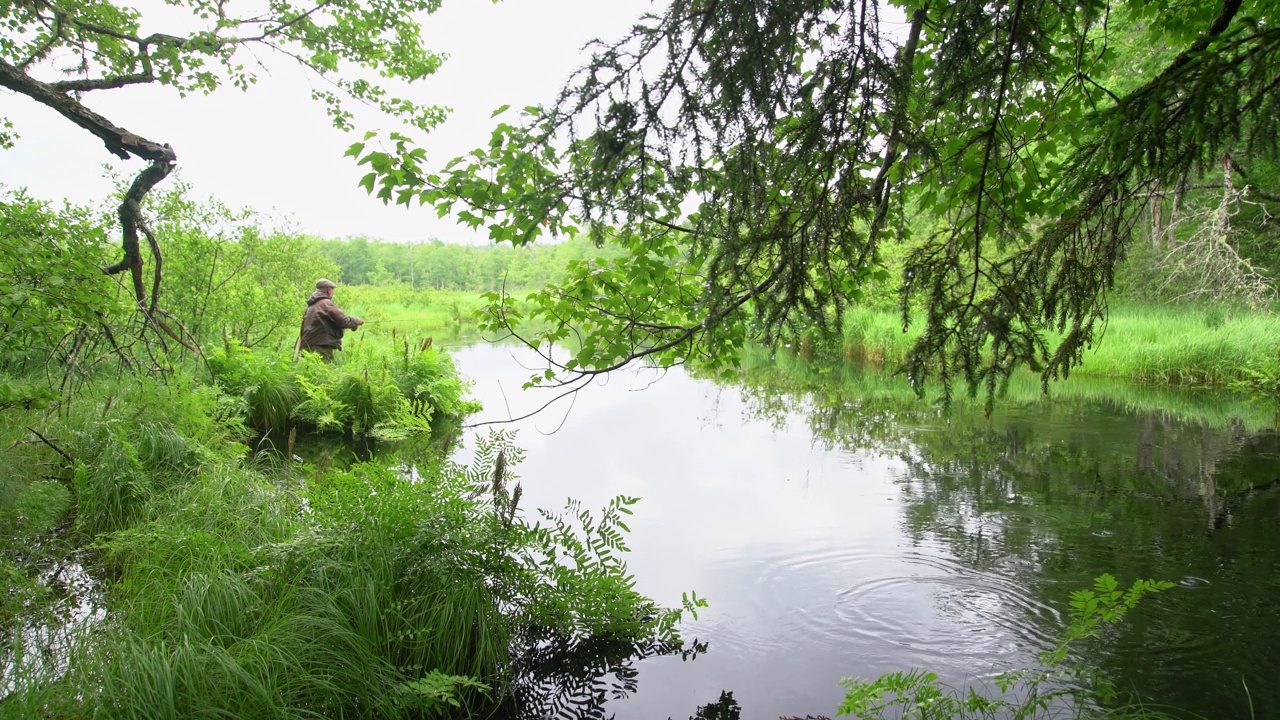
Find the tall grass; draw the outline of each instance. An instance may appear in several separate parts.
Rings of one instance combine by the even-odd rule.
[[[901,316],[891,311],[862,307],[848,309],[842,320],[843,351],[846,358],[870,362],[882,366],[901,366],[905,364],[907,356],[913,344],[920,334],[920,322],[913,322],[909,331],[904,333]]]
[[[474,292],[412,289],[406,284],[384,286],[344,286],[337,291],[337,300],[346,311],[363,319],[366,323],[361,332],[375,335],[402,334],[427,334],[450,338],[463,333],[475,324],[486,304],[480,292]]]
[[[113,577],[114,624],[77,657],[71,682],[111,716],[126,718],[414,717],[431,709],[432,700],[409,691],[405,684],[430,673],[500,680],[506,649],[505,624],[481,567],[468,554],[478,549],[462,526],[477,518],[432,505],[431,495],[380,468],[368,467],[323,479],[318,487],[284,487],[242,467],[207,468],[205,477],[155,500],[151,521],[114,534],[101,543],[104,564]],[[441,531],[450,542],[414,544],[424,525]]]
[[[1114,307],[1096,345],[1084,354],[1083,363],[1072,371],[1073,375],[1127,379],[1140,382],[1199,387],[1228,387],[1236,385],[1255,385],[1258,377],[1275,377],[1280,369],[1280,317],[1268,314],[1226,311],[1212,308],[1129,305]],[[914,318],[909,331],[904,334],[900,315],[889,311],[855,307],[843,318],[843,349],[846,357],[866,360],[892,368],[904,366],[907,355],[923,327],[922,318]],[[1051,344],[1059,338],[1049,335]]]
[[[573,517],[545,527],[529,526],[516,513],[515,494],[477,489],[495,477],[511,483],[510,464],[521,455],[503,434],[481,442],[476,467],[468,468],[428,455],[410,478],[391,459],[338,472],[289,464],[262,470],[226,449],[228,428],[211,417],[223,397],[176,378],[172,387],[104,388],[107,401],[92,388],[56,421],[78,492],[73,536],[91,548],[107,613],[105,621],[65,628],[69,643],[42,649],[17,629],[31,616],[6,617],[7,646],[0,685],[0,717],[221,718],[422,718],[486,712],[501,702],[525,670],[513,657],[515,641],[536,626],[575,640],[607,635],[628,648],[674,639],[675,614],[638,594],[621,558],[620,514],[632,500],[616,500],[598,520],[575,506]],[[414,369],[416,347],[387,360],[389,373],[398,361],[405,394],[433,402],[431,383],[448,363]],[[144,399],[163,401],[156,408],[132,403]],[[32,482],[25,493],[48,493]]]
[[[1109,319],[1101,340],[1093,351],[1086,354],[1081,372],[1092,375],[1129,378],[1145,382],[1198,386],[1222,387],[1248,379],[1246,368],[1270,368],[1276,366],[1280,347],[1280,317],[1268,314],[1248,313],[1229,314],[1216,309],[1130,306],[1116,309]]]

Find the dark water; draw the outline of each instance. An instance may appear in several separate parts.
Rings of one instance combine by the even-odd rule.
[[[632,527],[630,565],[642,591],[671,606],[692,588],[712,605],[683,631],[709,645],[693,663],[666,656],[640,662],[637,693],[606,705],[619,718],[686,718],[730,689],[746,718],[832,714],[842,698],[839,678],[924,667],[954,686],[981,685],[997,673],[1031,663],[1062,627],[1067,595],[1101,573],[1174,580],[1180,588],[1145,602],[1127,623],[1086,648],[1087,659],[1145,700],[1207,717],[1249,717],[1249,695],[1258,718],[1280,716],[1280,447],[1272,410],[1228,397],[1149,391],[1113,383],[1078,383],[1055,390],[1055,401],[1038,400],[1032,380],[1015,384],[991,417],[963,403],[949,415],[903,391],[904,381],[854,368],[755,358],[738,384],[717,384],[680,371],[619,374],[519,425],[525,507],[560,507],[570,495],[598,508],[619,493],[642,497]],[[486,407],[479,420],[519,415],[550,399],[543,391],[520,392],[530,359],[511,348],[480,345],[459,349],[454,356]]]

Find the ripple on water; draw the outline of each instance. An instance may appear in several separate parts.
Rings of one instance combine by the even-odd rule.
[[[698,636],[711,640],[714,652],[770,655],[800,648],[850,653],[874,665],[972,668],[974,664],[1006,659],[1012,654],[1029,654],[1050,644],[1060,623],[1057,611],[1033,598],[1018,582],[998,572],[972,570],[929,546],[906,548],[862,543],[841,547],[774,548],[729,561],[721,568],[736,575],[735,582],[746,586],[734,599],[735,608],[719,622],[699,623]]]
[[[994,661],[1020,650],[1044,647],[1052,642],[1056,616],[1055,610],[1029,596],[1022,587],[995,573],[976,571],[948,562],[945,572],[914,572],[869,578],[853,583],[837,595],[836,614],[855,635],[878,645],[890,643],[911,649],[913,656],[944,661],[948,658]],[[931,557],[931,562],[918,564],[924,568],[938,569],[938,559]]]

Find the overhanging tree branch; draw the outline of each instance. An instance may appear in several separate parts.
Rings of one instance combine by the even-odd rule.
[[[158,78],[149,72],[138,74],[90,79],[72,80],[49,83],[48,87],[57,92],[77,92],[108,89],[116,89],[136,84],[145,84],[157,82]]]

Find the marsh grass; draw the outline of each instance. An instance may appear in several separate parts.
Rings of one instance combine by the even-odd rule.
[[[1122,378],[1144,383],[1217,388],[1254,385],[1280,375],[1280,317],[1271,314],[1229,311],[1218,308],[1177,307],[1148,305],[1120,305],[1114,306],[1094,348],[1085,352],[1082,365],[1072,370],[1072,376]],[[918,317],[904,334],[900,315],[894,312],[857,307],[847,312],[843,320],[843,352],[846,358],[862,360],[892,369],[902,367],[923,324]]]
[[[481,315],[486,303],[480,292],[432,290],[412,290],[406,285],[377,286],[376,285],[343,286],[338,291],[338,301],[345,310],[363,319],[367,323],[360,332],[374,335],[405,334],[431,335],[449,339],[473,326]]]
[[[1232,390],[1192,388],[1133,382],[1119,382],[1111,378],[1078,374],[1050,384],[1045,395],[1040,375],[1022,369],[1013,374],[994,406],[994,412],[1045,403],[1066,407],[1102,405],[1127,412],[1143,412],[1215,428],[1238,426],[1252,433],[1280,426],[1275,405],[1261,401],[1253,395]],[[913,410],[935,413],[942,403],[939,388],[927,387],[924,397],[917,397],[904,375],[873,364],[858,362],[834,362],[829,358],[805,358],[790,352],[748,346],[742,353],[743,372],[750,383],[764,383],[788,394],[837,393],[862,406],[878,405],[908,414]],[[985,398],[958,393],[953,397],[954,412],[985,414]]]

